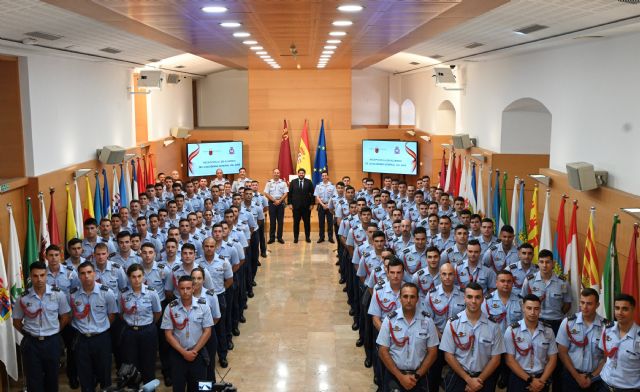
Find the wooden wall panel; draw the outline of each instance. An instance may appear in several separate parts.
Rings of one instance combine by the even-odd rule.
[[[133,94],[134,104],[134,115],[135,123],[136,143],[145,143],[148,139],[148,124],[147,101],[147,94]],[[139,74],[132,74],[132,78],[133,92],[138,91],[138,78]]]
[[[0,59],[0,126],[2,141],[0,144],[0,178],[7,179],[25,176],[24,150],[21,111],[18,61],[17,57],[3,56]]]

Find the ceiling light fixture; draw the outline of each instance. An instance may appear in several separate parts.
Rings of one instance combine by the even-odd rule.
[[[521,35],[525,35],[548,28],[548,26],[541,25],[537,24],[532,24],[534,25],[531,25],[514,30],[514,33]]]
[[[230,28],[236,28],[241,26],[242,24],[238,22],[221,22],[220,25],[221,27]]]
[[[332,22],[333,27],[334,26],[338,26],[343,27],[350,26],[354,23],[352,21],[348,20],[339,20]]]
[[[326,50],[321,52],[323,53],[321,54],[334,54],[335,52],[331,50]]]
[[[324,46],[324,49],[327,50],[332,50],[337,49],[337,46],[333,45],[328,45]]]
[[[337,39],[330,39],[325,42],[328,44],[338,44],[342,42],[341,40]]]
[[[319,56],[321,57],[319,58],[329,58],[332,56],[328,54],[323,54]]]
[[[259,55],[264,55],[269,53],[266,51],[257,51],[256,54]]]
[[[204,6],[206,7],[202,7],[201,10],[206,13],[223,13],[227,11],[227,8],[222,6]]]
[[[243,44],[248,45],[254,45],[258,43],[257,41],[253,40],[246,40],[242,42]]]
[[[235,32],[237,33],[233,33],[234,38],[235,37],[242,38],[251,36],[251,34],[247,32]]]
[[[265,49],[261,46],[251,46],[250,49],[254,51],[257,51]]]
[[[347,34],[346,32],[340,31],[333,31],[328,34],[331,36],[346,36]]]
[[[364,8],[363,6],[355,4],[346,4],[338,7],[337,8],[339,11],[344,12],[359,12],[363,10]]]

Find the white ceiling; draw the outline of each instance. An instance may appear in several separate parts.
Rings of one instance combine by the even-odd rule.
[[[435,60],[431,58],[416,54],[405,52],[400,52],[379,62],[371,67],[392,73],[405,71],[417,67],[436,64],[440,62],[439,60]],[[410,64],[413,62],[420,63],[418,64]]]
[[[91,19],[36,0],[0,0],[0,38],[20,41],[29,36],[23,35],[28,32],[39,31],[64,37],[54,41],[39,39],[38,44],[56,48],[64,49],[143,64],[150,63],[150,59],[165,59],[184,54],[182,51],[167,46],[117,29]],[[190,57],[181,59],[181,64],[172,64],[186,66],[179,71],[200,74],[200,72],[209,73],[225,67],[214,62],[191,55]],[[119,49],[121,53],[111,54],[99,50],[107,47]],[[37,49],[32,46],[28,48]]]
[[[404,52],[429,57],[435,55],[444,56],[439,61],[444,62],[507,46],[520,44],[535,40],[603,24],[618,20],[640,15],[640,5],[633,5],[612,0],[511,0],[510,2],[421,44],[408,48]],[[502,56],[566,44],[576,43],[575,37],[594,34],[611,35],[640,31],[640,18],[611,25],[603,26],[570,35],[519,46],[511,49],[473,57],[473,60],[486,60],[493,57]],[[533,24],[547,25],[549,28],[526,35],[518,35],[512,31]],[[469,49],[464,47],[473,42],[485,43],[485,46]],[[406,71],[420,67],[405,64],[403,70]],[[395,67],[402,68],[403,64],[396,64]]]
[[[161,68],[167,70],[172,70],[180,72],[188,72],[194,74],[205,75],[227,69],[227,67],[207,59],[188,53],[185,53],[175,56],[163,59],[159,62],[147,64],[147,67]]]

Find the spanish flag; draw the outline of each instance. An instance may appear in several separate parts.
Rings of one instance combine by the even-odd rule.
[[[296,172],[301,169],[303,169],[306,171],[307,175],[311,175],[311,164],[308,135],[308,122],[309,121],[305,120],[304,125],[301,136],[298,155],[297,156]]]

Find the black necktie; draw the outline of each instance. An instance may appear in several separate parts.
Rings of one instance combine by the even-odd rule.
[[[299,180],[300,188],[302,188],[303,184],[303,180],[301,179]]]

